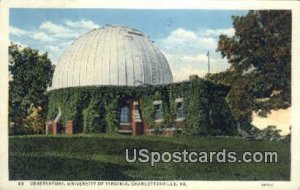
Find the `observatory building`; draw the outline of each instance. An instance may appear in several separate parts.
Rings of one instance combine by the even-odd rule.
[[[161,52],[145,34],[137,30],[122,26],[109,26],[93,30],[75,40],[65,51],[59,59],[55,70],[51,89],[58,89],[70,87],[102,85],[129,86],[135,86],[145,84],[155,85],[172,83],[173,79],[170,68],[166,59]]]
[[[209,133],[219,131],[215,125],[214,118],[226,117],[229,126],[233,124],[226,105],[224,109],[226,113],[221,113],[220,108],[215,108],[220,102],[224,103],[227,92],[227,88],[199,78],[179,83],[173,83],[173,76],[168,62],[163,54],[154,44],[147,35],[135,29],[118,25],[108,25],[101,28],[92,30],[75,40],[63,53],[59,59],[54,72],[52,83],[48,90],[49,99],[48,112],[48,121],[46,127],[46,134],[67,133],[80,133],[115,132],[125,134],[154,134],[172,135],[186,128],[188,131],[192,127],[198,126],[200,131],[204,131],[211,126]],[[221,127],[226,127],[226,121]]]

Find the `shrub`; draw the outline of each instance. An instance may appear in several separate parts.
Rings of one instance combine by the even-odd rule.
[[[10,123],[9,130],[9,135],[16,135],[35,134],[40,134],[44,133],[45,123],[46,121],[45,114],[43,111],[42,107],[39,106],[37,107],[32,104],[31,105],[28,111],[26,118],[22,119],[22,122],[19,123],[19,122]]]

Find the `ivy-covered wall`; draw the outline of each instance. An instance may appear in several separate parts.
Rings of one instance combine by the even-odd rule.
[[[175,122],[177,106],[175,102],[175,98],[183,98],[184,104],[185,119],[182,134],[185,135],[231,135],[237,133],[236,125],[226,102],[226,96],[229,90],[228,87],[220,85],[201,79],[194,79],[187,82],[168,84],[170,85],[146,86],[133,87],[125,86],[103,86],[77,87],[60,89],[49,92],[49,98],[48,117],[51,121],[55,118],[58,112],[58,107],[60,107],[62,112],[61,122],[64,124],[69,120],[73,120],[75,129],[74,132],[95,133],[103,132],[112,133],[116,132],[119,125],[119,112],[121,107],[127,100],[132,99],[139,101],[141,109],[141,116],[151,128],[157,129],[176,126],[178,122]],[[162,99],[163,117],[163,122],[158,123],[154,121],[153,115],[154,111],[153,101]]]

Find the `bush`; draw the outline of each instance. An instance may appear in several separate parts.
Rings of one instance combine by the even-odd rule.
[[[44,133],[45,129],[45,124],[46,120],[45,113],[42,108],[41,106],[36,107],[32,104],[29,109],[26,118],[22,119],[22,122],[18,122],[10,123],[9,130],[9,135],[17,135],[36,134],[40,134]]]
[[[16,123],[11,123],[11,125],[9,127],[9,133],[10,137],[12,135],[28,135],[33,134],[33,129],[31,127],[20,125]]]
[[[260,140],[273,141],[277,141],[281,140],[281,136],[280,134],[281,130],[278,130],[275,125],[270,125],[263,129],[258,129],[257,127],[253,126],[251,132],[254,137],[254,139]]]

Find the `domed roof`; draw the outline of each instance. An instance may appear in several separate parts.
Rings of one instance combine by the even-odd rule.
[[[49,90],[69,87],[99,85],[119,85],[136,86],[142,84],[148,84],[152,85],[161,84],[167,84],[173,81],[172,73],[166,59],[159,49],[155,47],[148,37],[140,31],[123,26],[108,26],[93,30],[78,38],[67,48],[58,61],[54,74],[52,84]]]

